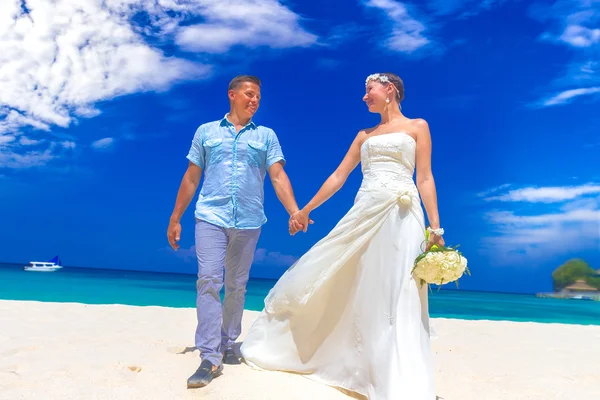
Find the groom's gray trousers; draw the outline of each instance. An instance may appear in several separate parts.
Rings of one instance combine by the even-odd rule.
[[[202,360],[207,360],[217,367],[222,361],[222,352],[232,348],[241,332],[241,324],[247,284],[250,270],[261,229],[243,229],[223,228],[197,219],[195,230],[195,246],[198,263],[197,296],[196,302],[198,323],[195,335],[195,344],[200,353]],[[225,295],[221,306],[220,293],[225,283]]]

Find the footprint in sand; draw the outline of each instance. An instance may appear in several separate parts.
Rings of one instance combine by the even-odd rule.
[[[174,354],[184,354],[196,351],[196,348],[194,347],[175,346],[167,348],[167,352]]]
[[[32,352],[38,350],[38,346],[22,346],[24,347],[20,347],[8,350],[1,353],[0,354],[1,357],[9,357],[14,356],[20,353]]]
[[[0,371],[0,389],[7,389],[11,387],[15,387],[22,384],[22,377],[20,373],[15,370],[9,370],[5,371]]]

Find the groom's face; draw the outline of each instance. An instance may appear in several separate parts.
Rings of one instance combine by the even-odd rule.
[[[229,97],[233,108],[238,115],[250,118],[255,114],[259,107],[261,98],[260,87],[256,84],[252,82],[243,82],[235,89],[229,91]]]

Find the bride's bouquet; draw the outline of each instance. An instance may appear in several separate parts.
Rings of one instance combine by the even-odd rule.
[[[427,251],[425,251],[416,258],[412,272],[416,278],[420,279],[422,285],[426,283],[440,285],[455,281],[458,287],[458,280],[465,272],[470,276],[470,272],[467,266],[467,259],[457,250],[458,246],[440,246],[434,245]],[[427,229],[425,244],[429,241],[429,232]]]

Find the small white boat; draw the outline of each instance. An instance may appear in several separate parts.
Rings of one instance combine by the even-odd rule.
[[[34,261],[30,262],[30,265],[24,267],[25,271],[48,272],[53,272],[62,268],[61,262],[58,256],[47,262],[40,262]]]

